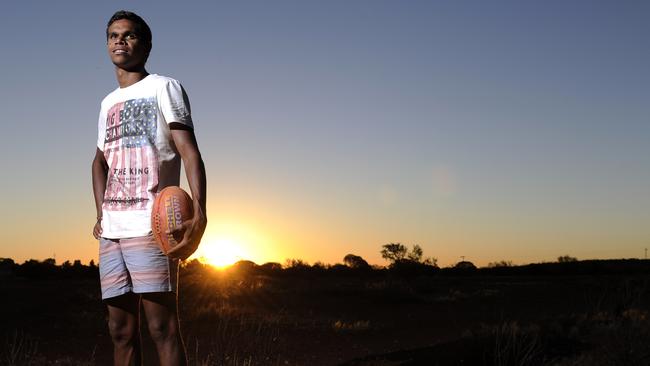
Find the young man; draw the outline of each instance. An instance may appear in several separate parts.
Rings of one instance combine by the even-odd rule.
[[[108,309],[108,326],[114,345],[114,365],[140,364],[139,308],[141,303],[145,312],[149,330],[157,349],[161,365],[183,365],[187,363],[184,345],[180,334],[176,302],[176,277],[179,261],[187,258],[197,249],[207,224],[206,211],[206,178],[204,165],[195,138],[188,98],[179,82],[173,79],[146,72],[145,65],[152,46],[150,29],[144,20],[132,12],[118,11],[109,20],[106,31],[108,54],[114,66],[119,87],[102,100],[99,118],[97,150],[92,165],[93,188],[97,212],[97,220],[92,233],[99,241],[99,261],[102,295]],[[150,222],[151,210],[156,193],[166,186],[179,185],[181,159],[184,165],[194,204],[194,216],[177,230],[183,231],[183,240],[165,256],[152,237]]]

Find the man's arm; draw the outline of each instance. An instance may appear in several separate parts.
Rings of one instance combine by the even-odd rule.
[[[195,252],[198,247],[207,225],[206,204],[206,188],[207,182],[205,168],[193,130],[185,125],[178,123],[171,123],[170,126],[172,138],[182,158],[188,182],[193,200],[194,211],[192,220],[183,223],[179,228],[173,231],[184,230],[183,239],[172,249],[168,253],[169,257],[176,258],[185,259]]]
[[[108,166],[103,153],[98,147],[92,163],[92,176],[93,192],[96,206],[97,218],[96,224],[94,225],[93,232],[93,236],[98,240],[102,232],[101,224],[102,216],[102,207],[106,186]]]

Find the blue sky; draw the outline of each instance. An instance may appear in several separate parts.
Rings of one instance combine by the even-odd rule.
[[[390,242],[422,245],[426,256],[437,257],[441,265],[453,264],[462,256],[481,264],[504,259],[520,263],[548,261],[566,253],[583,259],[641,257],[650,242],[650,126],[648,104],[650,98],[649,4],[644,1],[289,1],[159,3],[152,1],[98,3],[74,1],[58,3],[28,1],[9,4],[0,16],[0,29],[10,43],[0,60],[3,73],[0,95],[5,116],[1,157],[5,168],[2,204],[6,209],[0,228],[7,234],[0,244],[0,257],[75,259],[96,259],[96,246],[90,234],[95,215],[90,182],[90,162],[93,157],[99,101],[116,86],[113,68],[105,52],[104,25],[115,9],[134,9],[150,23],[154,37],[148,71],[179,78],[190,96],[200,147],[208,168],[210,225],[204,243],[219,241],[242,247],[242,256],[259,262],[297,258],[335,263],[351,252],[381,265],[380,246]]]

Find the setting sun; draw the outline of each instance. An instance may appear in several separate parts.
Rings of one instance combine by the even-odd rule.
[[[209,225],[198,249],[189,259],[195,259],[218,268],[223,268],[242,260],[249,260],[259,264],[269,261],[277,261],[283,258],[274,241],[273,236],[263,226],[252,225],[244,220],[239,220],[219,217],[215,217],[215,222]]]
[[[240,260],[247,259],[249,256],[242,247],[235,240],[228,238],[216,238],[207,241],[201,244],[198,250],[192,255],[191,259],[197,259],[202,262],[219,268],[223,268],[233,264]]]

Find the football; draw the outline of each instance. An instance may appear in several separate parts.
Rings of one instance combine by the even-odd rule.
[[[169,186],[158,192],[153,205],[151,219],[153,236],[165,254],[182,240],[183,232],[171,234],[165,233],[169,230],[173,230],[185,221],[192,218],[193,214],[193,202],[190,196],[181,188],[177,186]]]

